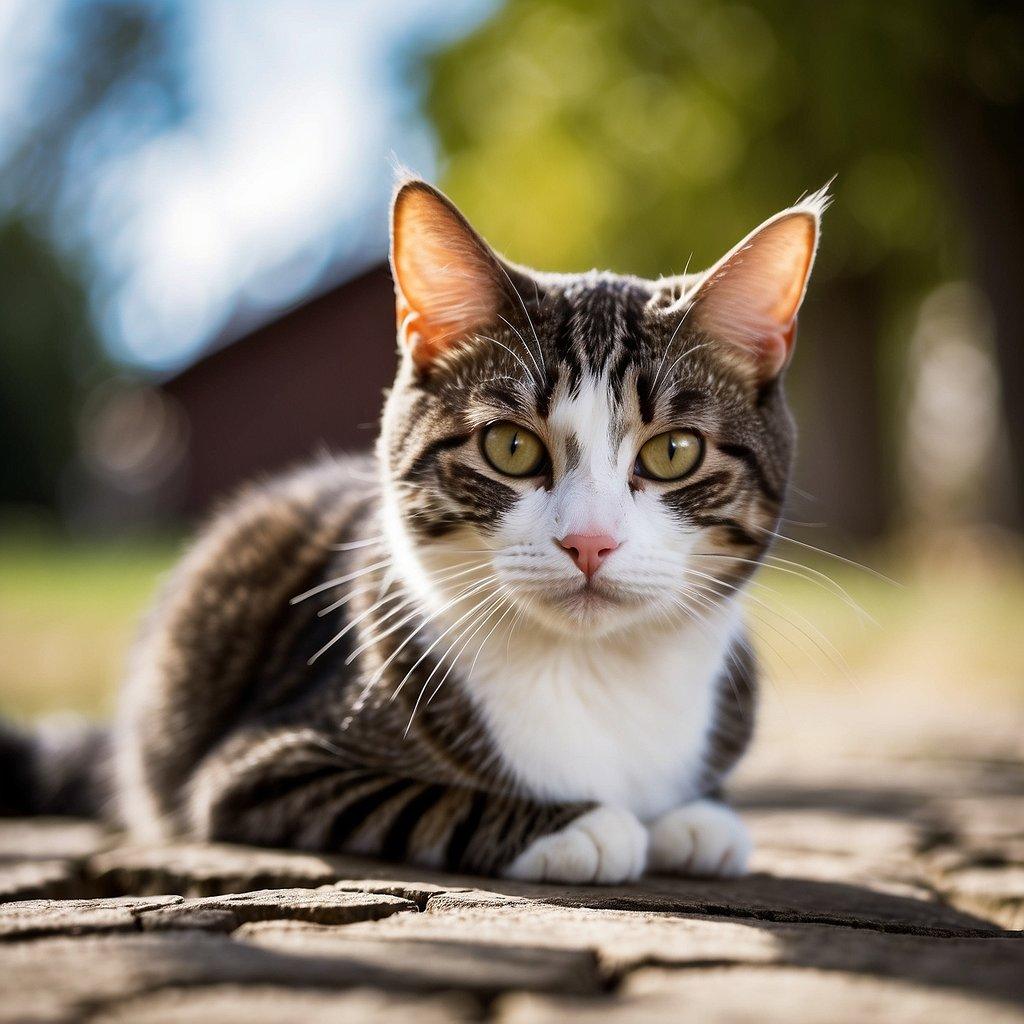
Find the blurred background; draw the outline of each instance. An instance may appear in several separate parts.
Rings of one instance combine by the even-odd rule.
[[[381,393],[394,368],[393,304],[386,269],[386,213],[395,163],[440,183],[501,252],[542,269],[605,268],[651,276],[706,266],[762,219],[836,177],[789,385],[802,436],[797,481],[776,563],[752,590],[751,610],[782,708],[810,699],[826,721],[864,714],[871,730],[885,731],[894,703],[908,708],[900,724],[941,745],[944,722],[972,715],[981,743],[1008,752],[1024,733],[1024,571],[1020,544],[1024,517],[1024,15],[1016,4],[895,0],[890,4],[685,0],[340,0],[236,3],[229,0],[2,0],[0,21],[0,711],[24,717],[65,707],[101,714],[108,706],[136,620],[196,520],[240,481],[324,449],[362,449],[372,443]]]

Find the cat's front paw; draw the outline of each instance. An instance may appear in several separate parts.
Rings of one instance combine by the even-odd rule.
[[[738,877],[746,873],[748,859],[752,851],[752,843],[748,830],[738,815],[726,805],[710,800],[699,800],[668,812],[651,825],[649,868],[655,872],[702,877]]]
[[[527,881],[542,881],[581,884],[615,884],[639,878],[645,868],[648,840],[647,830],[630,811],[610,806],[601,806],[584,814],[560,830],[535,840],[506,868],[505,877]]]

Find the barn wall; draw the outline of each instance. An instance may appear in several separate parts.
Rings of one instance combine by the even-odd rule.
[[[392,380],[396,364],[393,289],[386,268],[381,266],[319,297],[203,359],[164,385],[164,390],[183,410],[190,428],[182,512],[202,513],[217,499],[252,477],[289,466],[322,450],[366,451],[375,440],[381,404],[381,392]]]

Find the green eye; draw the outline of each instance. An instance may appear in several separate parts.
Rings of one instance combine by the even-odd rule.
[[[510,422],[500,422],[487,427],[482,436],[482,450],[487,461],[497,471],[508,476],[523,477],[537,474],[546,460],[547,454],[543,444],[534,433]]]
[[[671,430],[653,437],[642,446],[637,458],[636,473],[641,476],[664,481],[680,480],[698,467],[703,451],[703,444],[698,434],[685,430]]]

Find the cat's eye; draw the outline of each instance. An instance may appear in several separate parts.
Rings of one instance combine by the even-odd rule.
[[[691,431],[677,429],[662,433],[648,440],[642,447],[638,455],[635,472],[641,476],[662,481],[672,481],[681,479],[696,469],[702,457],[703,445],[701,438]]]
[[[523,477],[535,475],[541,470],[547,459],[546,449],[535,433],[513,423],[502,421],[488,426],[482,436],[482,451],[488,463],[500,473],[514,477]]]

